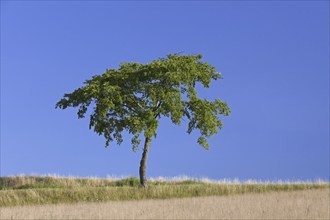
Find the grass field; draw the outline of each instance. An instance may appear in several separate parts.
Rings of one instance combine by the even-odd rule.
[[[0,219],[329,219],[329,189],[313,189],[288,192],[270,192],[266,193],[237,195],[200,197],[174,199],[156,200],[122,201],[113,202],[93,203],[61,204],[51,205],[24,206],[6,207],[0,208],[1,215]]]
[[[300,216],[311,219],[329,217],[329,196],[330,184],[325,182],[258,182],[250,181],[244,182],[232,181],[216,181],[189,179],[173,180],[154,179],[150,181],[147,189],[139,187],[139,180],[135,177],[119,179],[111,178],[72,178],[45,176],[16,176],[12,177],[0,177],[0,207],[1,219],[25,219],[29,218],[76,219],[82,218],[89,219],[104,219],[113,218],[117,219],[174,218],[188,219],[213,218],[248,218],[252,219],[259,218],[276,218],[281,219],[284,215],[291,220]]]

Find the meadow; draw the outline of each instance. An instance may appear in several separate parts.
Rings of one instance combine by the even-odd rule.
[[[310,219],[329,219],[329,208],[330,184],[325,182],[268,182],[248,181],[244,182],[234,181],[215,181],[192,179],[151,179],[147,189],[139,187],[139,182],[136,177],[122,178],[75,178],[47,176],[15,176],[11,177],[0,177],[0,219],[91,219],[176,219],[218,219],[222,218],[229,219],[254,219],[258,218],[265,219],[295,219],[299,218]]]

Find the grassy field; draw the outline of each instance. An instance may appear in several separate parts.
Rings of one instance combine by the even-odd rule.
[[[138,179],[135,177],[121,179],[103,178],[74,178],[54,177],[48,176],[44,177],[36,176],[15,176],[13,177],[0,177],[0,207],[31,205],[89,202],[123,201],[130,200],[163,199],[192,197],[234,195],[252,193],[281,192],[288,192],[300,190],[323,189],[329,189],[329,183],[320,182],[316,183],[297,182],[295,183],[266,183],[248,182],[244,183],[230,182],[214,182],[189,179],[183,180],[155,180],[149,181],[148,189],[140,188]]]
[[[117,201],[97,203],[58,204],[52,205],[20,206],[8,207],[0,207],[0,219],[330,219],[329,206],[329,188],[326,189],[314,189],[285,192],[274,192],[221,196],[198,197],[160,200]]]

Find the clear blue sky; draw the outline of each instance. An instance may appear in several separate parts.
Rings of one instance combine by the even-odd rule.
[[[304,180],[321,178],[329,181],[329,1],[274,1],[164,2],[158,2],[54,1],[50,2],[34,1],[1,1],[1,175],[32,174],[50,174],[103,177],[110,175],[118,176],[137,175],[142,151],[132,152],[129,139],[119,146],[114,143],[108,149],[104,148],[105,140],[88,128],[89,118],[78,120],[75,109],[60,110],[54,108],[56,103],[63,95],[83,85],[83,81],[94,75],[103,73],[106,68],[116,68],[120,62],[131,61],[146,63],[170,53],[203,54],[204,60],[215,66],[225,79],[213,83],[209,90],[200,90],[201,96],[213,99],[218,97],[228,102],[232,112],[231,116],[224,119],[224,129],[209,140],[211,147],[208,152],[196,143],[197,133],[190,135],[186,133],[186,124],[177,127],[165,119],[161,120],[157,138],[153,140],[148,161],[147,173],[148,177],[186,175],[194,177],[206,177],[214,179],[230,178],[270,180]]]

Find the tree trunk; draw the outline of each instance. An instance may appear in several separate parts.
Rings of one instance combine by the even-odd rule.
[[[150,146],[151,140],[152,139],[147,137],[145,140],[143,152],[141,161],[140,162],[140,167],[139,171],[140,179],[140,185],[144,187],[145,188],[147,188],[146,168],[146,163],[148,156],[148,151]]]

